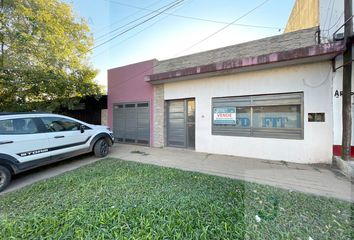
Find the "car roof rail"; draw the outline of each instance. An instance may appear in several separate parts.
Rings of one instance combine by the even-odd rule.
[[[52,113],[44,112],[0,112],[0,116],[9,115],[15,115],[30,114],[50,114]]]

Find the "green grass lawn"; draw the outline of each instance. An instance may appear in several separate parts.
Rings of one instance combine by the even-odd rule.
[[[106,159],[95,163],[0,197],[0,239],[7,239],[306,239],[353,239],[353,210],[350,203],[322,197],[318,197],[256,184],[202,174],[112,159]]]

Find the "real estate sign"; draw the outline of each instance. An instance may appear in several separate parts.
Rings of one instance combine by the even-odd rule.
[[[217,107],[213,109],[213,124],[236,124],[236,108],[234,107]]]

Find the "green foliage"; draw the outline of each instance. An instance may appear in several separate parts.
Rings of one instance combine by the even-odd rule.
[[[352,239],[353,234],[350,203],[328,198],[314,196],[236,180],[196,173],[112,159],[106,159],[87,166],[0,197],[0,239],[155,239],[271,239],[342,239]],[[260,221],[256,221],[255,216],[260,217]]]
[[[88,53],[93,44],[93,39],[89,31],[89,27],[83,19],[76,19],[72,11],[71,6],[58,0],[0,0],[2,5],[0,20],[0,100],[0,111],[26,111],[35,109],[52,110],[61,105],[68,105],[73,97],[100,94],[100,88],[93,80],[97,73],[88,62]]]

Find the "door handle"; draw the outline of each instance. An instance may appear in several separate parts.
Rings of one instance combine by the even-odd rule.
[[[64,136],[56,136],[53,138],[64,138]]]
[[[1,140],[0,145],[6,144],[10,144],[14,142],[12,141],[2,141]]]

